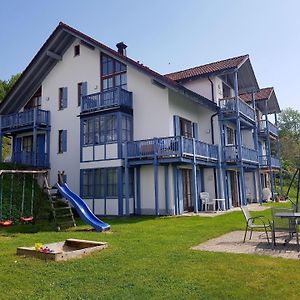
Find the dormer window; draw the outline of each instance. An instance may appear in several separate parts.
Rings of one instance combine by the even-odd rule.
[[[75,45],[74,48],[74,56],[79,56],[80,54],[80,45]]]

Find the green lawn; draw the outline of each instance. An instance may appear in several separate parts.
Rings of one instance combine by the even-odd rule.
[[[171,217],[163,218],[137,217],[105,220],[112,225],[111,233],[99,233],[80,230],[88,226],[79,226],[76,231],[55,233],[50,226],[19,225],[5,230],[0,228],[0,299],[194,299],[298,299],[300,291],[300,261],[251,255],[214,253],[189,250],[190,247],[212,238],[233,230],[244,229],[244,221],[241,212],[234,212],[214,218],[194,217]],[[36,242],[46,243],[60,241],[68,238],[75,238],[109,242],[109,248],[81,259],[56,263],[18,257],[15,254],[17,246],[31,246]],[[269,215],[269,211],[262,214]]]

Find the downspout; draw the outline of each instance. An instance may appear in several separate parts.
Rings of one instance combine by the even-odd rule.
[[[214,136],[214,131],[213,118],[218,115],[218,112],[211,116],[211,140],[213,145],[215,141]],[[213,171],[214,179],[214,188],[216,197],[218,197],[217,180],[216,170],[214,167]],[[210,81],[211,85],[211,97],[213,102],[215,102],[214,88],[214,84],[210,77],[208,75],[208,80]]]

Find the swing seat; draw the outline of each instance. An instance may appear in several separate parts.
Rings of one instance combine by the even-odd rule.
[[[0,221],[0,225],[3,227],[8,227],[12,225],[13,223],[13,221],[9,220],[5,220],[7,221]]]
[[[24,223],[28,223],[33,221],[33,217],[31,216],[29,217],[20,217],[20,221]]]

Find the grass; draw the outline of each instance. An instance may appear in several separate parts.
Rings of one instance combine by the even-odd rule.
[[[242,254],[229,254],[192,251],[190,247],[212,238],[234,230],[244,229],[244,220],[241,212],[233,212],[216,218],[192,217],[167,217],[163,218],[141,217],[104,219],[113,226],[110,233],[99,233],[80,230],[88,227],[82,224],[75,231],[54,233],[53,228],[46,223],[31,225],[19,225],[5,229],[0,229],[0,267],[0,283],[1,299],[160,299],[281,299],[298,299],[300,276],[299,269],[300,261]],[[75,238],[109,242],[109,248],[81,259],[56,263],[18,257],[15,254],[17,246],[31,246],[36,242],[56,242],[67,238]],[[269,216],[270,212],[266,210],[263,214]]]

